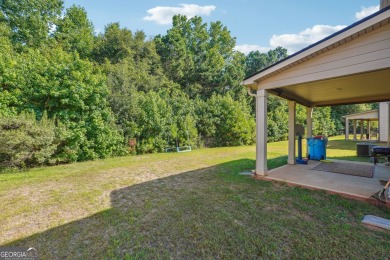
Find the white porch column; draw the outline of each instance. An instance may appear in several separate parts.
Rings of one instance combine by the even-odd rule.
[[[296,102],[294,101],[288,101],[288,113],[289,117],[288,126],[288,164],[294,164],[296,163],[295,154],[295,126],[296,106]]]
[[[306,107],[306,114],[307,130],[307,134],[306,136],[307,138],[312,137],[312,118],[313,108],[311,107]]]
[[[371,138],[371,121],[369,120],[367,120],[367,128],[368,140],[372,139]]]
[[[268,171],[267,166],[267,98],[268,94],[266,90],[258,90],[256,97],[256,175],[267,175]]]
[[[388,106],[388,125],[387,127],[388,131],[387,142],[387,146],[390,146],[390,102],[387,102]]]
[[[364,124],[364,120],[360,120],[360,140],[363,140]]]
[[[349,119],[346,118],[345,127],[345,139],[348,140],[349,140]]]
[[[353,137],[354,135],[353,140],[357,140],[356,135],[357,121],[355,118],[353,121]]]

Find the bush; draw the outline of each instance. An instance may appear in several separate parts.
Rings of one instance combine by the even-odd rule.
[[[16,65],[9,67],[6,71],[6,77],[0,76],[0,103],[4,102],[6,106],[0,105],[0,115],[11,115],[17,112],[33,110],[37,117],[41,118],[44,111],[48,113],[48,118],[55,118],[65,129],[58,129],[57,134],[63,140],[58,146],[55,156],[58,162],[69,162],[98,159],[125,154],[123,137],[115,124],[115,116],[112,112],[107,101],[109,93],[105,75],[89,61],[80,59],[76,53],[68,54],[54,43],[49,46],[44,46],[40,49],[29,49],[20,54],[15,54],[11,63]],[[1,54],[0,56],[0,75],[2,71]]]
[[[254,143],[255,137],[255,120],[250,113],[250,107],[245,99],[242,99],[238,101],[235,100],[228,94],[224,96],[218,95],[214,95],[206,101],[206,105],[203,109],[200,119],[199,124],[201,128],[200,132],[203,133],[203,138],[208,138],[213,137],[214,139],[213,146],[231,146],[248,145]]]
[[[55,139],[55,125],[53,120],[48,119],[45,112],[39,121],[35,119],[35,113],[21,113],[20,115],[14,116],[0,116],[0,167],[16,167],[21,168],[35,166],[52,163],[50,160],[56,149]]]

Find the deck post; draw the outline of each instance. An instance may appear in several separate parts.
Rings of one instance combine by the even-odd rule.
[[[345,140],[349,140],[349,119],[346,118],[345,127]]]
[[[353,140],[357,140],[356,135],[357,129],[356,131],[357,125],[357,121],[355,118],[353,121]]]
[[[256,174],[264,176],[268,174],[267,161],[267,99],[268,95],[267,90],[261,89],[257,91],[256,98]]]
[[[312,137],[312,118],[313,108],[311,107],[306,107],[306,120],[307,132],[306,137],[308,138]]]
[[[294,101],[288,101],[288,164],[292,164],[292,165],[296,163],[295,154],[295,127],[296,107],[296,102]]]
[[[367,128],[368,140],[371,140],[371,121],[369,120],[367,120]]]
[[[388,124],[387,129],[388,131],[387,136],[388,134],[387,139],[387,146],[390,146],[390,102],[387,102],[388,106],[388,122],[387,122]]]
[[[363,140],[364,126],[364,120],[360,120],[360,140]]]

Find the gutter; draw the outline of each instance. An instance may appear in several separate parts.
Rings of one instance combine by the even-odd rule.
[[[247,87],[247,91],[249,96],[256,97],[258,97],[256,96],[258,95],[253,93],[251,88],[249,87]]]

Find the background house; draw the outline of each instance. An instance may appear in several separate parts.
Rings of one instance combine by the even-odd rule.
[[[359,130],[360,140],[365,139],[369,139],[374,138],[374,140],[378,140],[378,129],[376,129],[376,132],[372,131],[371,122],[375,121],[379,121],[379,109],[374,109],[376,110],[371,110],[343,116],[345,120],[345,139],[348,140],[350,139],[350,122],[352,122],[352,130],[353,140],[357,140],[358,135],[357,131],[358,123],[360,128]]]

